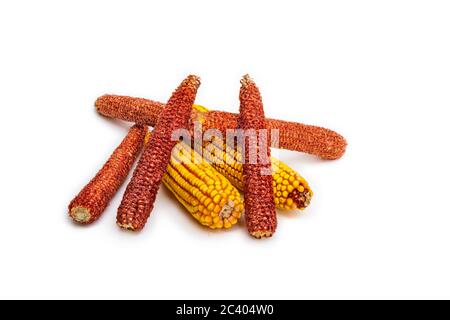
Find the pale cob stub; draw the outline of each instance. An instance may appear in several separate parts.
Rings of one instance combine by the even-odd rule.
[[[208,162],[203,160],[199,163],[195,162],[193,157],[198,156],[193,149],[181,141],[173,148],[171,159],[166,172],[163,177],[163,183],[175,196],[179,201],[191,214],[191,215],[203,225],[214,229],[229,228],[236,224],[244,210],[244,208],[239,191],[232,185],[230,181],[213,168]]]
[[[313,193],[305,179],[300,174],[278,159],[271,157],[273,182],[274,199],[276,208],[286,210],[305,209],[310,203]],[[203,155],[217,171],[227,178],[237,189],[243,191],[243,179],[242,156],[240,149],[233,148],[229,146],[222,140],[214,138],[214,142],[204,143]],[[201,106],[195,105],[192,108],[202,113],[208,110]]]

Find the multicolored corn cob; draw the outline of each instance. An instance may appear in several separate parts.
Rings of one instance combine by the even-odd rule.
[[[243,165],[245,213],[247,228],[250,234],[256,238],[271,237],[275,232],[277,225],[274,198],[272,187],[273,179],[270,173],[271,168],[270,159],[270,152],[269,141],[263,141],[259,138],[262,134],[261,130],[267,130],[266,125],[262,101],[259,90],[249,76],[245,75],[241,81],[240,98],[240,107],[239,128],[248,132],[253,129],[257,139],[253,142],[256,146],[250,144],[251,139],[244,135],[244,161]],[[250,152],[252,147],[256,147],[256,163],[251,163]],[[264,160],[267,155],[268,163],[264,163]]]
[[[202,159],[196,161],[196,152],[189,146],[183,142],[179,142],[174,148],[172,152],[172,156],[166,172],[163,177],[163,182],[167,188],[171,191],[183,206],[190,212],[192,216],[202,224],[213,229],[228,228],[237,223],[244,209],[239,191],[222,175],[218,172],[206,161]]]
[[[191,113],[197,90],[200,84],[199,78],[192,75],[186,78],[174,92],[168,102],[162,110],[161,114],[141,157],[126,190],[117,214],[117,224],[123,228],[133,230],[140,230],[144,227],[153,207],[160,184],[170,160],[171,152],[177,142],[172,140],[172,135],[175,130],[187,127]]]
[[[339,134],[331,130],[316,126],[307,125],[299,123],[266,118],[266,127],[270,130],[275,129],[279,129],[279,146],[272,146],[307,153],[323,158],[332,160],[340,158],[345,152],[347,144],[345,139]],[[105,116],[154,126],[158,121],[162,109],[164,105],[161,103],[141,98],[137,98],[125,96],[109,95],[105,95],[98,98],[95,103],[98,112]],[[202,122],[202,130],[215,129],[220,130],[225,138],[227,129],[235,129],[238,125],[238,114],[218,111],[210,111],[206,113],[201,113],[194,111],[191,116],[191,125],[196,121]]]
[[[147,126],[133,125],[126,136],[101,169],[96,175],[69,204],[69,214],[72,219],[78,223],[87,224],[91,223],[98,219],[105,209],[110,201],[124,181],[127,176],[143,145],[147,130]]]

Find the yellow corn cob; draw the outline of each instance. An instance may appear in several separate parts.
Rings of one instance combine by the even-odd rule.
[[[298,209],[302,210],[309,205],[313,193],[305,179],[294,170],[276,158],[271,157],[273,182],[274,199],[277,209],[290,210]],[[215,138],[214,142],[204,144],[203,155],[217,171],[227,178],[235,187],[242,191],[243,190],[242,163],[242,155],[240,151],[229,147],[224,141]],[[206,108],[194,104],[193,108],[201,112],[205,112]]]
[[[244,209],[239,191],[222,175],[218,172],[207,162],[202,160],[198,163],[194,162],[195,151],[181,141],[173,148],[171,159],[166,172],[163,178],[163,183],[175,196],[184,207],[190,212],[192,216],[202,224],[213,229],[228,228],[237,223]]]

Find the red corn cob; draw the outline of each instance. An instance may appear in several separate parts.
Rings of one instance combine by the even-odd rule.
[[[267,118],[266,125],[269,130],[274,129],[279,129],[279,148],[308,153],[322,158],[331,160],[340,158],[345,152],[347,143],[345,139],[339,134],[331,130],[320,127]],[[98,98],[95,104],[98,112],[105,116],[149,125],[153,126],[157,123],[161,110],[164,105],[161,103],[141,98],[136,98],[124,96],[110,95],[105,95]],[[213,128],[221,130],[224,138],[226,135],[226,129],[236,129],[238,120],[238,114],[218,111],[211,111],[203,113],[193,110],[191,118],[191,124],[195,121],[201,121],[203,131]]]
[[[141,157],[130,182],[127,187],[117,214],[117,224],[123,228],[133,230],[141,230],[144,226],[152,210],[157,193],[164,174],[170,160],[171,152],[177,141],[172,140],[172,134],[174,130],[187,127],[197,90],[200,84],[199,78],[191,75],[185,79],[172,95],[165,107],[159,110],[161,114]]]
[[[69,206],[69,214],[75,222],[84,224],[88,224],[93,222],[98,219],[127,176],[138,154],[142,147],[147,130],[147,126],[134,125],[118,147],[115,150],[108,160],[96,175],[81,191],[71,202]]]
[[[249,140],[245,137],[245,156],[243,165],[244,187],[245,211],[246,222],[249,233],[256,238],[268,237],[272,236],[276,229],[277,224],[273,191],[271,170],[269,140],[262,144],[259,138],[261,134],[260,130],[265,129],[265,119],[262,101],[259,91],[255,84],[247,74],[241,81],[240,98],[240,107],[239,128],[245,130],[256,130],[257,155],[257,163],[250,163],[249,153],[251,148]],[[268,163],[264,164],[261,157],[267,156]]]

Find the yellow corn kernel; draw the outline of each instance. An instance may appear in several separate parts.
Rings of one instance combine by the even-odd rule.
[[[210,225],[212,222],[212,217],[210,216],[203,216],[205,217],[204,220],[207,225]]]
[[[228,220],[232,225],[236,223],[237,223],[237,219],[233,216],[230,216],[228,219]]]
[[[232,226],[231,222],[227,219],[225,219],[224,222],[224,227],[227,229],[231,227]]]
[[[213,201],[216,205],[217,204],[220,202],[221,197],[218,193],[215,197],[214,195]]]
[[[215,207],[214,203],[210,203],[207,208],[208,211],[213,211],[214,207]]]

